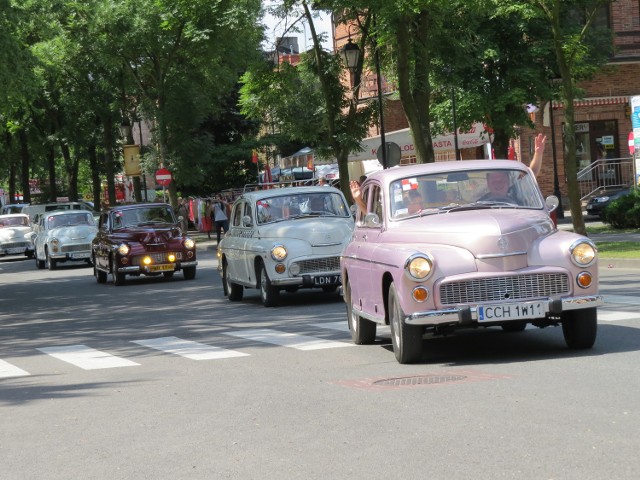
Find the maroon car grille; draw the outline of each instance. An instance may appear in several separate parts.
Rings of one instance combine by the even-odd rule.
[[[486,278],[455,282],[446,282],[441,284],[439,289],[440,301],[443,305],[466,304],[472,304],[510,300],[524,300],[555,296],[569,293],[569,279],[566,274],[558,273],[549,273],[547,274],[533,274],[497,277]]]
[[[146,257],[150,257],[155,264],[172,263],[167,258],[169,254],[174,252],[162,252],[160,253],[147,253],[143,255],[134,256],[131,260],[131,264],[135,266],[142,265],[142,259]],[[182,260],[182,252],[175,253],[176,259],[178,261]]]
[[[304,274],[324,272],[332,272],[340,270],[340,257],[326,257],[324,258],[319,258],[304,260],[295,263],[300,266],[300,274]]]

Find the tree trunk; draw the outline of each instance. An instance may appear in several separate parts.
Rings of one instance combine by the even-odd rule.
[[[115,141],[113,131],[113,115],[109,112],[102,117],[103,129],[103,138],[104,156],[107,186],[108,202],[110,206],[116,206],[115,174],[114,155],[113,149],[114,141]]]
[[[21,185],[23,192],[23,203],[31,203],[30,185],[29,181],[30,173],[30,158],[27,135],[24,129],[20,129],[19,132],[20,154],[21,164]]]

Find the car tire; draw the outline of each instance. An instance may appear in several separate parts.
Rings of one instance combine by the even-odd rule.
[[[117,272],[116,266],[112,263],[111,267],[113,284],[116,286],[121,286],[125,284],[125,274],[123,273]]]
[[[39,260],[36,253],[34,256],[36,264],[37,269],[41,269],[40,270],[45,268],[45,261],[43,260]]]
[[[183,275],[185,280],[194,280],[196,276],[196,267],[185,267],[183,270]]]
[[[48,253],[49,252],[45,252],[46,254],[46,260],[47,266],[50,271],[56,270],[57,268],[57,264],[56,260],[51,258]]]
[[[243,296],[243,287],[231,281],[228,275],[228,268],[226,262],[223,265],[223,283],[224,293],[230,301],[238,301],[242,300]]]
[[[504,332],[512,333],[521,332],[525,330],[527,325],[527,322],[523,321],[511,321],[511,322],[500,325]]]
[[[561,314],[562,329],[565,341],[568,347],[572,349],[586,349],[590,348],[594,345],[597,335],[597,308],[588,308],[590,309],[566,311]]]
[[[264,263],[262,263],[261,266],[259,282],[260,288],[260,293],[262,302],[265,307],[273,307],[277,305],[279,296],[279,289],[273,286],[267,274],[266,269]]]
[[[394,353],[397,360],[400,364],[405,364],[414,363],[420,359],[422,355],[422,327],[407,324],[403,321],[404,315],[402,310],[394,283],[391,283],[388,295],[389,322],[390,324],[392,344]]]
[[[350,283],[347,281],[344,298],[346,303],[348,325],[351,333],[352,341],[357,345],[373,344],[375,340],[377,327],[376,323],[363,318],[356,313],[352,307]]]
[[[94,268],[93,266],[94,271],[94,275],[97,283],[102,284],[106,283],[107,279],[107,273],[101,270],[97,269],[94,261]]]

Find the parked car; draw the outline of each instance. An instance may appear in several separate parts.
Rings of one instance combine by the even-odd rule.
[[[40,217],[43,213],[62,210],[86,210],[94,212],[92,207],[89,203],[82,201],[77,202],[60,202],[40,204],[30,204],[24,207],[21,213],[28,214],[34,226],[39,224]]]
[[[628,187],[627,189],[620,190],[603,195],[591,198],[588,202],[586,206],[586,210],[588,215],[598,216],[598,217],[602,218],[602,214],[604,210],[609,204],[618,199],[632,192]]]
[[[28,216],[24,214],[17,213],[15,214],[8,214],[0,215],[0,256],[11,255],[25,255],[30,258],[33,256],[33,246],[31,239],[32,226]]]
[[[98,232],[91,245],[91,251],[94,267],[94,274],[98,283],[105,283],[110,273],[116,286],[124,285],[126,276],[162,276],[166,279],[172,278],[175,272],[182,271],[185,280],[193,280],[196,275],[197,262],[195,241],[180,229],[180,222],[170,204],[160,203],[149,204],[134,204],[115,207],[101,214],[99,219]]]
[[[38,227],[31,235],[34,247],[34,254],[37,268],[41,269],[47,266],[51,270],[55,270],[59,263],[80,261],[90,264],[90,245],[97,232],[97,228],[91,212],[79,210],[61,210],[44,213],[40,215]]]
[[[319,288],[327,292],[335,292],[340,284],[340,256],[352,233],[353,219],[344,195],[336,188],[311,186],[307,187],[287,187],[243,193],[233,204],[229,230],[218,246],[218,268],[223,279],[224,293],[232,301],[242,300],[244,288],[256,288],[260,290],[262,303],[267,307],[277,305],[280,291],[296,292],[299,288]]]
[[[566,344],[571,348],[590,348],[595,342],[597,331],[597,307],[604,303],[598,292],[597,250],[589,238],[576,234],[557,230],[548,214],[557,207],[558,198],[549,196],[546,203],[530,170],[521,163],[507,160],[442,162],[387,169],[369,176],[361,188],[368,211],[358,213],[353,237],[343,254],[341,266],[344,297],[352,339],[357,345],[374,342],[377,325],[390,324],[393,349],[399,364],[419,361],[423,353],[423,333],[448,334],[458,329],[497,326],[508,332],[524,330],[527,324],[542,327],[561,325]],[[499,177],[505,181],[497,192],[493,180]]]
[[[17,204],[9,204],[5,205],[0,208],[0,215],[3,215],[15,213],[22,213],[22,211],[25,207],[29,205],[28,203],[21,203]]]

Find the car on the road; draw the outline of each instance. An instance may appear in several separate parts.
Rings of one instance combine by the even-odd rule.
[[[185,280],[193,280],[196,275],[197,262],[195,241],[182,231],[180,222],[170,204],[163,203],[144,203],[118,206],[102,213],[99,219],[98,232],[91,245],[91,254],[94,267],[94,274],[98,283],[105,283],[110,273],[116,286],[123,285],[127,276],[162,276],[166,279],[172,278],[175,272],[182,271]]]
[[[631,190],[628,188],[608,193],[604,195],[597,196],[590,198],[586,206],[587,215],[593,216],[597,216],[601,218],[604,210],[610,204],[614,201],[622,197],[631,193]]]
[[[75,202],[57,202],[41,204],[31,204],[23,206],[21,213],[28,214],[34,226],[39,224],[40,217],[43,213],[62,210],[86,210],[93,213],[94,211],[92,205],[87,202],[81,201]]]
[[[374,343],[377,325],[390,325],[394,354],[399,363],[417,362],[423,356],[423,334],[449,334],[458,329],[497,326],[508,332],[522,331],[529,324],[540,327],[561,325],[566,344],[571,348],[591,348],[597,336],[597,307],[604,304],[598,290],[597,250],[590,238],[556,229],[549,213],[558,206],[558,198],[551,196],[545,201],[530,169],[519,162],[507,160],[474,160],[459,162],[440,162],[387,169],[370,175],[361,188],[367,211],[358,211],[353,238],[343,253],[341,267],[343,292],[352,339],[357,345]],[[488,189],[497,177],[505,181],[501,192]]]
[[[97,228],[92,213],[88,211],[78,210],[62,210],[42,213],[39,217],[39,222],[35,231],[31,235],[34,248],[34,255],[37,268],[42,269],[47,266],[49,270],[55,270],[59,263],[70,262],[85,262],[90,265],[91,240],[96,236]]]
[[[33,246],[31,239],[32,226],[28,215],[17,213],[13,214],[8,214],[0,215],[0,256],[11,255],[25,255],[28,257],[33,257]]]
[[[9,204],[5,205],[0,208],[0,215],[2,215],[14,213],[22,213],[22,211],[25,207],[29,205],[28,203],[21,203],[17,204]]]
[[[278,303],[280,291],[294,292],[301,288],[318,288],[328,292],[335,292],[340,284],[340,255],[351,237],[354,224],[351,212],[342,192],[332,187],[311,186],[307,187],[287,187],[245,192],[233,203],[230,221],[230,228],[218,247],[218,268],[223,278],[224,294],[232,301],[241,301],[245,287],[260,289],[262,303],[268,308]]]

